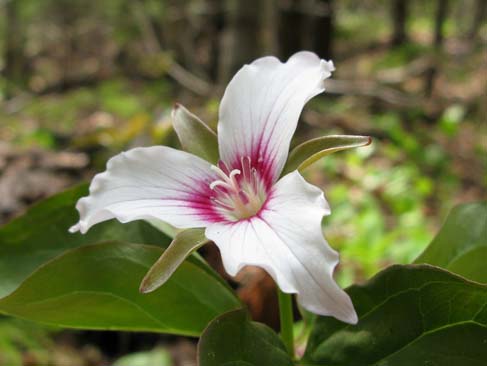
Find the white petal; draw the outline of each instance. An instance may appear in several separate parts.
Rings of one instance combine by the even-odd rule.
[[[321,190],[309,184],[295,171],[282,178],[274,187],[269,200],[259,215],[250,219],[231,224],[219,223],[209,226],[206,230],[206,236],[215,242],[220,249],[226,271],[231,275],[236,275],[239,270],[246,265],[255,265],[266,269],[285,293],[297,293],[298,299],[302,306],[312,312],[323,315],[330,315],[349,323],[357,323],[357,316],[350,298],[333,280],[333,271],[338,262],[338,254],[328,245],[323,236],[321,228],[322,216],[331,213]]]
[[[233,167],[238,166],[241,157],[246,156],[252,158],[252,165],[262,172],[266,172],[266,178],[273,183],[277,180],[287,158],[290,142],[296,128],[300,113],[307,101],[324,90],[323,80],[330,76],[334,69],[333,62],[321,60],[312,52],[299,52],[292,56],[286,63],[281,63],[276,57],[263,57],[244,67],[236,74],[227,87],[220,105],[218,131],[220,158]]]
[[[114,218],[122,222],[126,222],[140,219],[153,220],[161,220],[179,228],[203,227],[214,221],[218,215],[214,213],[209,197],[210,192],[209,183],[216,178],[210,168],[210,164],[202,159],[185,152],[162,146],[144,148],[136,148],[113,157],[108,162],[106,171],[95,176],[91,183],[89,196],[79,200],[76,207],[80,214],[80,222],[70,229],[71,233],[80,230],[83,234],[92,226],[100,222]]]

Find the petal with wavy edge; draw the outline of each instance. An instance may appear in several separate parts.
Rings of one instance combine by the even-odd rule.
[[[330,213],[328,205],[321,190],[305,181],[299,173],[295,171],[285,176],[274,186],[263,210],[255,217],[235,223],[216,223],[206,228],[206,237],[218,244],[226,271],[233,276],[245,265],[255,265],[264,268],[274,279],[283,291],[289,293],[297,293],[298,300],[306,310],[322,315],[330,315],[349,323],[357,323],[357,316],[350,298],[333,280],[333,271],[338,262],[338,254],[328,245],[323,236],[321,226],[322,217]]]
[[[259,170],[269,186],[277,180],[287,158],[290,142],[296,128],[299,116],[306,102],[314,96],[324,91],[324,80],[329,77],[334,69],[333,62],[321,60],[315,53],[304,51],[292,55],[286,63],[281,63],[276,57],[263,57],[242,68],[233,78],[227,87],[220,105],[219,115],[218,134],[220,158],[234,168],[238,168],[240,160],[244,155],[250,157],[254,167]]]
[[[210,194],[209,183],[216,178],[208,162],[191,154],[164,146],[154,146],[143,148],[136,148],[117,155],[108,161],[106,171],[95,176],[91,183],[89,196],[80,199],[76,207],[80,214],[80,221],[69,230],[73,232],[80,231],[84,233],[92,226],[103,221],[116,218],[123,223],[140,219],[164,221],[178,228],[204,227],[213,222],[219,220],[219,216],[213,209],[209,198]]]

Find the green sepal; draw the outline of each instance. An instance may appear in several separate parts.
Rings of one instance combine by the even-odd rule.
[[[292,171],[297,170],[302,171],[313,163],[323,157],[338,151],[369,145],[372,141],[369,136],[339,135],[330,135],[309,140],[295,147],[290,153],[282,175],[284,175]]]
[[[169,246],[147,273],[141,283],[140,288],[140,292],[145,293],[151,292],[164,284],[178,268],[191,253],[210,241],[204,236],[204,229],[198,228],[193,229],[189,229],[179,232]]]
[[[195,115],[188,111],[185,107],[180,104],[175,104],[172,112],[173,126],[182,146],[183,150],[198,156],[213,164],[217,163],[219,158],[218,145],[218,141],[216,133]]]

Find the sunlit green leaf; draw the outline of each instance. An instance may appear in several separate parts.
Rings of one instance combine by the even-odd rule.
[[[198,346],[199,366],[221,366],[225,365],[232,366],[290,366],[294,364],[289,357],[281,340],[271,329],[260,323],[252,322],[248,314],[245,310],[241,309],[235,311],[229,312],[213,320],[201,336]]]
[[[172,114],[173,120],[173,125],[183,148],[186,151],[196,155],[212,163],[216,163],[219,157],[217,136],[206,124],[180,104],[175,104]]]
[[[174,364],[172,361],[169,351],[162,348],[157,348],[151,351],[139,352],[133,353],[122,357],[115,362],[113,366],[173,366]]]
[[[185,230],[177,234],[171,244],[157,261],[150,269],[144,278],[141,284],[140,289],[141,292],[146,293],[150,292],[163,285],[190,254],[200,247],[209,242],[204,233],[204,229],[197,228]]]
[[[459,274],[467,278],[484,283],[487,283],[487,202],[479,202],[459,205],[452,209],[439,233],[425,250],[415,261],[415,263],[426,263],[442,267]]]
[[[464,366],[484,366],[487,356],[487,286],[466,280],[445,270],[427,265],[414,265],[402,266],[396,265],[381,272],[365,284],[353,286],[346,290],[351,297],[359,317],[359,323],[354,326],[340,322],[330,317],[318,317],[311,335],[302,365],[325,366],[384,366],[388,365],[401,366],[421,365]]]
[[[299,145],[292,150],[289,155],[288,160],[283,171],[283,175],[297,169],[302,171],[310,165],[323,157],[338,151],[364,146],[371,144],[371,138],[367,136],[339,135],[332,135],[330,136],[325,136],[309,140]]]
[[[75,248],[43,265],[28,278],[10,295],[0,300],[0,311],[7,314],[57,326],[87,329],[100,329],[159,332],[198,336],[212,319],[225,312],[240,307],[241,304],[226,284],[211,269],[196,258],[189,257],[162,287],[150,294],[142,294],[138,291],[139,283],[146,272],[162,253],[162,249],[157,247],[113,241]]]

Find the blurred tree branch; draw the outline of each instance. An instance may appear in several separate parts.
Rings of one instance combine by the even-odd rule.
[[[183,86],[188,89],[199,95],[206,96],[210,94],[212,89],[211,84],[207,81],[197,76],[186,69],[171,58],[166,70],[167,74]],[[140,0],[132,1],[132,4],[137,24],[143,36],[144,44],[146,51],[150,54],[160,54],[164,52],[162,47],[156,35],[155,31],[151,22],[145,11],[144,7]]]
[[[419,101],[416,97],[404,93],[390,87],[385,86],[375,81],[365,80],[347,80],[327,79],[325,82],[326,91],[329,93],[341,95],[364,96],[373,97],[388,103],[406,107],[416,105]]]

